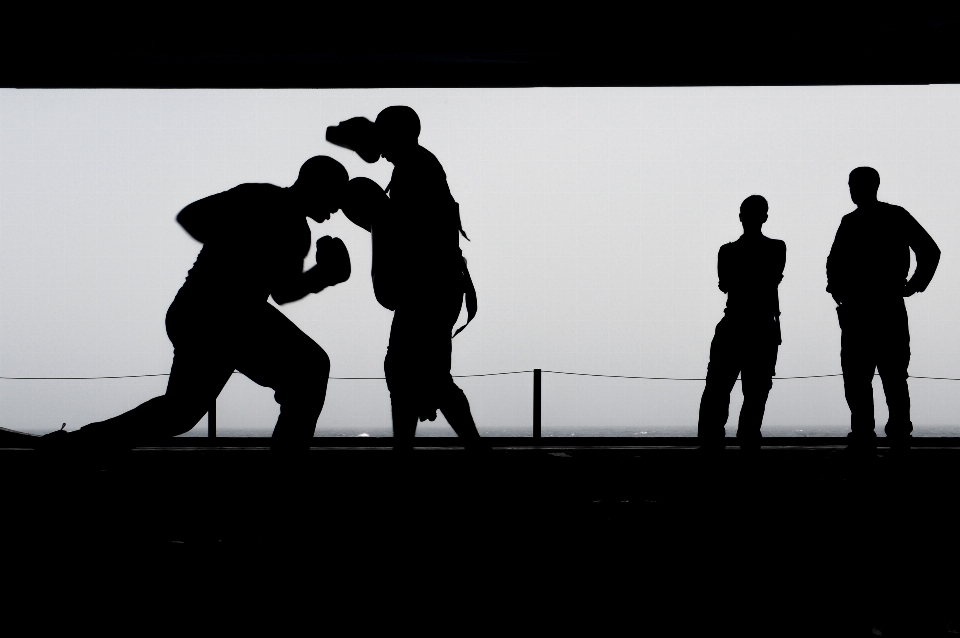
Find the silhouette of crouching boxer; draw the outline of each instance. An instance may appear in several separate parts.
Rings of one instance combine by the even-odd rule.
[[[56,444],[101,443],[124,446],[187,432],[200,421],[236,369],[258,384],[273,389],[281,411],[273,433],[274,447],[307,447],[324,404],[330,361],[323,349],[266,300],[271,296],[279,304],[289,303],[350,278],[350,258],[342,241],[328,236],[317,240],[317,265],[304,273],[302,264],[309,250],[311,235],[306,217],[322,223],[338,210],[349,177],[343,166],[329,157],[317,156],[304,163],[295,184],[287,189],[269,184],[245,184],[187,205],[176,219],[203,247],[166,314],[166,329],[175,351],[166,392],[119,416],[87,425],[74,432],[55,432],[45,436]]]
[[[739,374],[742,382],[743,402],[740,414],[737,435],[742,448],[758,447],[765,406],[772,384],[781,337],[779,319],[778,286],[783,277],[786,255],[785,242],[764,236],[760,230],[767,219],[768,204],[762,196],[754,195],[744,200],[740,208],[740,218],[744,232],[737,241],[723,245],[718,254],[719,289],[728,294],[724,316],[718,324],[711,346],[706,383],[700,404],[698,434],[705,447],[723,447],[731,392]]]

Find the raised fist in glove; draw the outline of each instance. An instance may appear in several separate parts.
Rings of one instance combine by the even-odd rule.
[[[351,265],[348,251],[344,243],[341,239],[329,236],[325,236],[318,239],[316,243],[316,265],[312,270],[316,271],[318,281],[322,283],[322,287],[332,286],[347,281],[351,274]]]

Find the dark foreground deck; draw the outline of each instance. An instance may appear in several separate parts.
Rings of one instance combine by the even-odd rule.
[[[209,608],[277,595],[290,612],[307,609],[320,627],[340,614],[361,625],[375,618],[401,624],[445,622],[449,634],[486,622],[522,631],[568,628],[581,621],[592,636],[626,632],[643,635],[871,635],[872,627],[908,627],[906,635],[946,635],[958,607],[960,448],[955,440],[920,440],[914,449],[898,455],[882,448],[870,459],[847,454],[840,440],[772,440],[756,455],[732,447],[716,455],[698,451],[691,440],[495,440],[492,453],[468,454],[451,439],[421,439],[413,453],[395,454],[388,439],[317,439],[318,446],[301,455],[270,453],[267,439],[179,439],[178,443],[112,454],[50,454],[21,449],[0,449],[6,570],[34,592],[51,586],[99,598],[105,586],[111,599],[158,600]]]

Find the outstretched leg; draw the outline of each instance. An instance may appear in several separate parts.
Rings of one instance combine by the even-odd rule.
[[[127,412],[106,420],[89,424],[79,429],[75,434],[78,441],[115,444],[123,446],[133,446],[141,442],[176,436],[192,429],[208,411],[211,403],[220,393],[233,371],[232,365],[218,362],[215,353],[178,349],[175,354],[166,393],[154,398]]]

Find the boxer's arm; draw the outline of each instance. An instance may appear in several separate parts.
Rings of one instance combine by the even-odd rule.
[[[272,297],[277,304],[281,305],[297,301],[312,293],[321,291],[324,286],[317,288],[313,281],[314,277],[309,276],[311,272],[316,269],[312,269],[303,273],[293,281],[288,281],[281,285],[272,293]]]
[[[341,239],[325,236],[317,240],[317,265],[304,272],[295,272],[296,269],[288,270],[291,274],[283,278],[273,291],[272,296],[275,302],[281,305],[299,300],[312,293],[317,293],[328,287],[347,281],[351,273],[349,254]]]
[[[176,220],[193,238],[202,243],[209,241],[216,232],[219,226],[225,223],[224,216],[228,207],[228,202],[231,198],[231,191],[226,191],[196,201],[183,208],[177,216]]]

